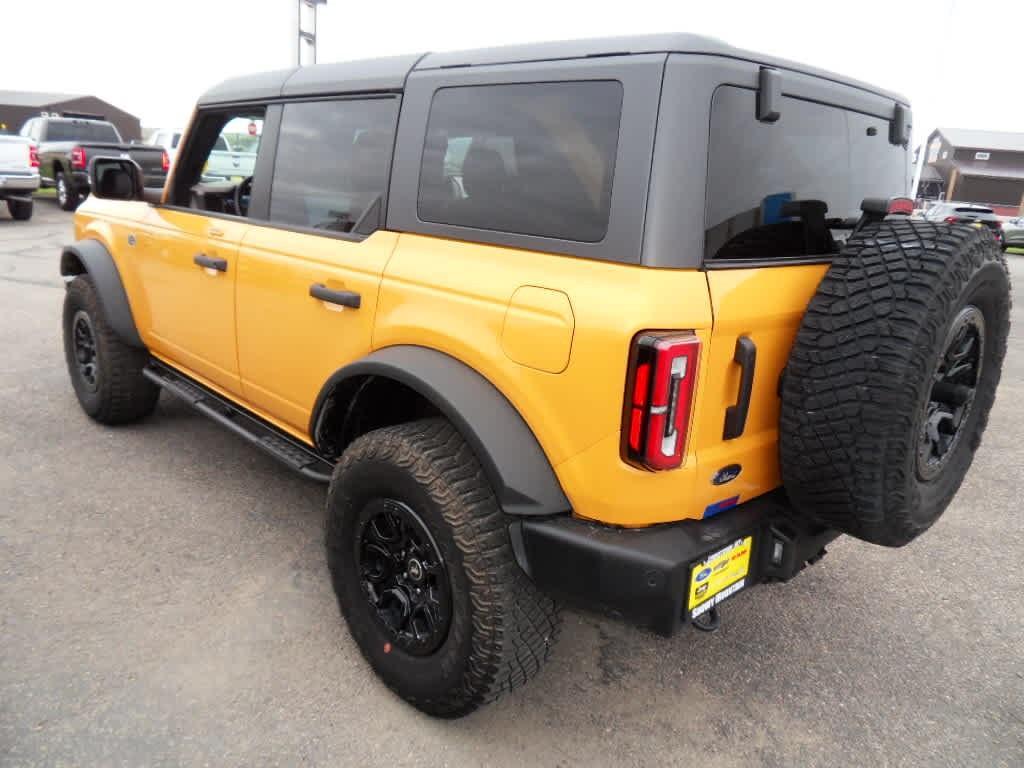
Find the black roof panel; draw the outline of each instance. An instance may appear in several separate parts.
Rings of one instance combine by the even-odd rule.
[[[251,75],[230,79],[210,89],[198,100],[201,105],[289,96],[400,90],[409,72],[415,70],[466,67],[645,53],[684,53],[727,56],[800,72],[848,85],[908,104],[902,96],[856,80],[812,67],[736,48],[714,38],[689,34],[670,33],[524,44],[453,52],[398,56],[316,65]]]
[[[332,63],[298,68],[284,84],[282,95],[289,96],[330,93],[400,90],[403,86],[406,76],[423,54],[414,54],[346,62]]]

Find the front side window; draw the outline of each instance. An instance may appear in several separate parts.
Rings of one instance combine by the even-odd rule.
[[[246,216],[254,182],[267,182],[255,178],[256,163],[264,125],[265,109],[261,107],[248,107],[243,109],[224,111],[212,111],[202,114],[185,147],[185,156],[176,159],[175,187],[171,194],[174,204],[217,213]]]
[[[431,105],[419,183],[417,210],[420,220],[451,225],[584,242],[600,242],[607,232],[623,94],[622,85],[616,81],[580,81],[570,82],[450,87],[437,90]]]
[[[344,233],[368,233],[378,226],[389,172],[399,103],[393,98],[289,103],[284,107],[271,190],[270,221],[277,223]]]

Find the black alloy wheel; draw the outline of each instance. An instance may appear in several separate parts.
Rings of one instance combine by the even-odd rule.
[[[90,392],[96,392],[99,387],[99,363],[97,351],[96,339],[91,319],[86,311],[78,310],[72,319],[73,347],[73,352],[79,376],[84,387]]]
[[[398,647],[413,655],[424,656],[432,653],[445,641],[451,621],[452,607],[449,577],[441,552],[422,519],[407,504],[386,497],[369,502],[360,515],[357,558],[363,592],[373,614]]]
[[[985,324],[983,312],[975,306],[969,305],[963,308],[953,320],[933,378],[931,394],[926,405],[920,432],[917,465],[918,476],[925,481],[933,479],[943,468],[961,436],[963,426],[970,415],[983,365],[985,341]]]

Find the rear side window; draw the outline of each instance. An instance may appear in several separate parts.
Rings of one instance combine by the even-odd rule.
[[[888,143],[888,121],[835,107],[789,97],[781,99],[779,120],[771,124],[756,120],[756,92],[733,86],[721,86],[713,96],[709,145],[704,258],[709,259],[782,259],[835,253],[844,234],[842,221],[860,216],[860,202],[867,197],[888,197],[906,194],[908,170],[906,149]]]
[[[380,223],[360,221],[375,214],[379,218],[388,177],[397,116],[397,99],[378,99],[326,101],[287,104],[284,108],[271,191],[270,218],[272,222],[344,233],[351,232],[358,223],[360,232],[372,231]]]
[[[584,242],[599,242],[607,232],[623,93],[618,81],[580,81],[572,82],[450,87],[436,91],[431,106],[419,182],[417,210],[420,220],[458,226]]]

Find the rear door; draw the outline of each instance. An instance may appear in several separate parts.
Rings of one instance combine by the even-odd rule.
[[[706,197],[704,258],[714,317],[702,405],[697,416],[697,446],[704,483],[698,483],[710,502],[724,495],[714,482],[720,471],[738,463],[741,475],[728,486],[730,494],[739,494],[743,500],[775,488],[780,482],[777,454],[780,379],[805,310],[834,254],[849,232],[830,219],[857,217],[862,198],[905,195],[907,171],[906,148],[890,143],[887,118],[789,96],[782,98],[777,122],[758,121],[756,90],[734,86],[719,86],[712,97]],[[798,90],[795,83],[785,83],[784,91]]]
[[[252,226],[241,245],[237,283],[238,358],[245,398],[258,409],[270,415],[295,434],[304,436],[318,391],[331,374],[340,367],[369,353],[381,276],[399,236],[380,229],[399,106],[398,96],[296,102],[284,104],[270,192],[268,221]]]

